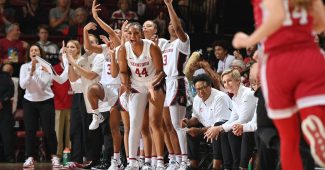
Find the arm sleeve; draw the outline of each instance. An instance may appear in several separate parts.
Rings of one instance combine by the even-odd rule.
[[[256,107],[257,99],[254,95],[253,92],[248,92],[242,100],[243,102],[239,108],[238,107],[238,112],[239,118],[233,123],[238,124],[243,124],[249,122],[253,118]]]
[[[233,125],[235,121],[236,120],[237,120],[239,116],[238,115],[236,107],[233,107],[233,109],[230,116],[229,120],[222,125],[222,128],[227,132],[231,130]]]
[[[28,66],[29,65],[25,64],[21,66],[19,78],[19,82],[20,86],[22,89],[26,89],[26,88],[29,84],[32,78],[32,76],[30,76],[30,70],[28,70]]]
[[[245,124],[243,124],[243,132],[252,132],[256,130],[257,129],[257,125],[256,118],[257,120],[256,109],[253,117],[252,120]]]
[[[47,72],[42,71],[39,67],[38,70],[35,70],[36,72],[32,78],[34,82],[35,81],[38,87],[43,90],[44,89],[50,84],[48,83],[51,83],[52,78],[51,74],[50,74]]]

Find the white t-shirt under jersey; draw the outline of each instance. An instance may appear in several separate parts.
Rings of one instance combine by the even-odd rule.
[[[175,78],[179,77],[183,77],[185,76],[183,72],[187,59],[190,54],[190,40],[188,35],[186,35],[188,39],[184,42],[183,42],[179,39],[177,39],[171,42],[169,42],[165,45],[162,56],[163,58],[164,73],[165,72],[167,76],[167,78],[173,77]]]
[[[142,39],[143,43],[143,49],[142,53],[138,56],[135,55],[132,49],[131,44],[129,41],[125,43],[125,46],[127,58],[127,62],[129,67],[131,71],[131,82],[148,82],[152,80],[155,75],[156,70],[155,70],[151,55],[150,54],[150,48],[152,41],[144,39]]]

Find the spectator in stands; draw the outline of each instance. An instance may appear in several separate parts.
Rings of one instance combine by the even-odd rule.
[[[75,21],[74,20],[74,12],[71,8],[70,10],[70,0],[57,0],[57,7],[51,9],[49,15],[49,19],[50,27],[55,31],[53,32],[57,35],[67,35],[69,26],[70,26],[74,25]]]
[[[234,56],[229,54],[228,46],[227,45],[225,41],[216,41],[213,45],[214,50],[215,54],[215,57],[219,60],[218,65],[217,73],[221,75],[224,71],[230,68],[231,61],[232,62],[235,58]]]
[[[73,92],[71,88],[70,83],[69,81],[66,81],[62,84],[59,83],[55,81],[53,81],[52,89],[54,94],[55,119],[55,129],[58,142],[57,153],[57,157],[62,157],[62,153],[64,148],[71,148],[70,139],[70,111],[72,102],[72,98]],[[55,65],[54,69],[58,75],[62,74],[65,68],[64,67],[62,58],[61,57],[61,62]]]
[[[12,107],[11,98],[13,97],[14,93],[14,85],[9,74],[0,70],[0,133],[2,141],[3,147],[4,157],[6,162],[14,163],[14,156],[14,130],[13,125],[14,127],[14,121],[12,111]]]
[[[85,9],[80,7],[81,8],[77,8],[74,13],[75,17],[75,19],[76,25],[70,26],[69,29],[69,33],[68,35],[69,39],[73,39],[78,40],[80,44],[83,44],[83,28],[88,22],[88,13]]]
[[[45,142],[48,153],[52,158],[52,166],[56,168],[60,167],[60,159],[56,156],[57,150],[57,140],[55,132],[55,117],[54,104],[53,99],[54,95],[51,89],[52,76],[47,70],[38,63],[37,64],[36,56],[44,56],[41,48],[37,45],[32,45],[29,50],[28,55],[28,62],[22,65],[19,78],[20,78],[19,84],[22,89],[26,89],[23,102],[24,120],[26,135],[25,141],[26,145],[26,156],[28,157],[23,165],[24,168],[34,168],[35,164],[34,158],[36,155],[36,132],[38,127],[39,121],[40,123],[45,135]]]
[[[240,50],[235,50],[233,53],[233,54],[237,60],[238,59],[243,60],[246,66],[246,67],[250,67],[252,63],[254,63],[255,62],[253,58],[253,56],[254,54],[257,49],[257,45],[252,45],[254,46],[247,47],[245,50],[246,54],[244,56],[238,51]]]
[[[26,50],[28,47],[28,43],[24,42],[26,41],[19,40],[21,32],[20,31],[20,27],[18,23],[14,23],[9,25],[6,29],[6,37],[2,39],[0,39],[0,63],[9,63],[13,65],[14,69],[13,77],[18,77],[19,70],[21,65],[25,62],[26,58],[25,56],[26,54]]]
[[[45,53],[45,57],[49,60],[54,59],[58,59],[59,50],[57,45],[48,40],[49,34],[49,27],[46,25],[40,25],[38,28],[38,33],[39,41],[36,42],[36,44],[40,46]]]
[[[14,19],[14,11],[15,10],[6,8],[6,0],[0,0],[0,33],[4,33],[5,27],[9,26],[12,22]]]
[[[246,67],[246,66],[243,60],[238,59],[234,59],[231,63],[230,68],[232,69],[236,69],[240,72],[241,76],[241,81],[244,86],[248,87],[250,86],[249,79],[249,66],[247,70]]]
[[[119,0],[117,4],[117,5],[119,9],[113,12],[112,17],[114,24],[113,28],[121,28],[122,24],[123,24],[123,20],[136,21],[138,20],[138,18],[137,14],[133,11],[129,10],[129,4],[128,0]]]
[[[23,23],[25,24],[21,25],[22,32],[25,34],[29,34],[33,35],[37,33],[37,26],[41,25],[42,24],[48,24],[48,11],[47,11],[43,8],[40,5],[40,0],[30,0],[23,8],[24,16],[23,19]]]
[[[243,124],[249,122],[253,117],[256,106],[257,100],[254,95],[253,91],[249,88],[246,87],[241,84],[241,76],[239,71],[235,69],[228,69],[222,73],[221,77],[225,88],[228,92],[234,95],[232,98],[233,104],[233,108],[231,113],[230,118],[227,122],[221,125],[212,127],[204,134],[209,139],[215,139],[222,131],[229,132],[228,137],[233,159],[233,168],[237,169],[239,168],[240,158],[242,136],[236,136],[233,132],[233,125],[238,124]]]
[[[199,145],[204,136],[204,134],[210,126],[218,126],[224,124],[230,117],[232,106],[231,100],[227,94],[216,89],[212,88],[211,80],[207,74],[202,74],[195,76],[193,81],[197,94],[194,99],[193,106],[193,111],[191,119],[184,118],[180,123],[182,128],[189,128],[187,131],[187,136],[189,152],[189,158],[191,162],[191,168],[198,169],[199,157],[200,149]],[[229,144],[228,140],[227,133],[222,133],[217,140],[212,140],[213,150],[214,155],[213,158],[213,168],[217,170],[221,170],[222,159],[224,168],[231,168],[231,153],[229,148]]]

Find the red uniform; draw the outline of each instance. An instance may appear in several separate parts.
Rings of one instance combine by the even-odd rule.
[[[321,105],[325,105],[325,58],[317,44],[314,41],[314,37],[312,33],[313,25],[313,18],[308,14],[306,10],[299,10],[289,9],[288,2],[284,0],[286,7],[286,18],[282,27],[263,41],[263,49],[265,54],[263,58],[261,69],[261,77],[262,85],[268,107],[268,113],[271,118],[285,118],[289,117],[300,109],[313,106]],[[269,12],[264,10],[261,4],[262,0],[253,0],[254,12],[257,28],[263,21],[263,19]]]

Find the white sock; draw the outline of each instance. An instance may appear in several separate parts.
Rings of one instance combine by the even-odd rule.
[[[169,154],[169,160],[172,161],[176,161],[175,155],[173,154]]]
[[[145,163],[151,163],[151,158],[150,157],[146,157],[145,159]]]
[[[182,155],[182,160],[183,162],[187,162],[188,160],[188,155]]]
[[[99,111],[100,110],[96,109],[92,111],[94,112],[93,113],[97,115],[99,115]]]
[[[164,158],[162,156],[158,156],[157,159],[157,166],[160,165],[162,165],[163,167],[164,163]]]
[[[151,160],[151,164],[152,166],[156,166],[157,164],[157,157],[152,157]]]
[[[113,159],[114,157],[115,161],[116,159],[119,165],[121,163],[120,158],[120,153],[118,152],[119,153],[114,153]]]
[[[182,159],[182,155],[176,155],[176,160],[178,164],[181,164]]]

